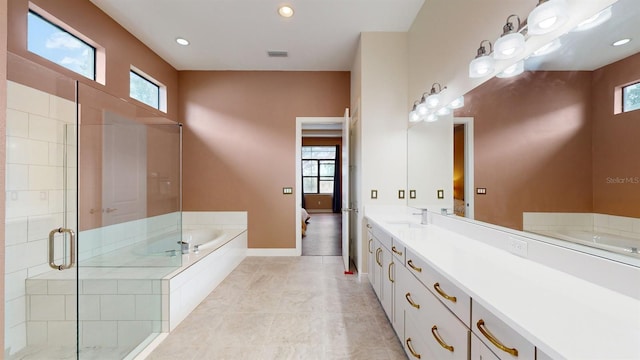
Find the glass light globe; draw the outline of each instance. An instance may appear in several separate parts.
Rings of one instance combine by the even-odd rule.
[[[479,78],[488,75],[492,73],[494,69],[494,61],[492,57],[484,55],[486,56],[481,56],[476,58],[472,60],[469,66],[469,78]]]
[[[523,51],[525,47],[525,40],[524,36],[520,33],[511,33],[502,36],[498,39],[497,39],[494,45],[494,50],[493,57],[498,60],[506,59],[510,59],[515,57]]]
[[[540,35],[548,33],[558,29],[569,19],[566,1],[564,0],[549,0],[540,4],[539,4],[532,10],[527,19],[528,27],[528,33],[531,35]]]

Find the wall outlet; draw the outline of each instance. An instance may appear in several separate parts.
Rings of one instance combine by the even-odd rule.
[[[377,199],[378,195],[378,194],[377,190],[371,190],[371,199]]]
[[[400,199],[404,199],[405,197],[405,190],[398,190],[398,198]]]
[[[283,194],[291,194],[293,193],[293,189],[290,187],[284,187],[283,190]]]
[[[515,238],[509,237],[509,251],[514,254],[523,257],[527,257],[528,249],[528,244],[526,241],[517,239]]]

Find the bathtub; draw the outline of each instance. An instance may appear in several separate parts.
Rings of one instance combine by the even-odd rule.
[[[538,233],[560,239],[593,247],[604,249],[610,251],[633,256],[640,257],[640,239],[623,236],[614,234],[581,230],[556,230],[554,231],[537,231]]]

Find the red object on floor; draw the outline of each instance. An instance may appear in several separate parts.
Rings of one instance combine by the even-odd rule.
[[[353,272],[351,271],[344,271],[344,274],[347,275],[353,275]]]

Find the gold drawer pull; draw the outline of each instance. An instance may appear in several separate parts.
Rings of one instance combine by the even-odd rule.
[[[370,229],[373,227],[371,225],[367,223],[366,226],[369,230]]]
[[[392,251],[398,255],[402,256],[403,253],[400,250],[399,252],[395,246],[392,246]]]
[[[411,261],[413,260],[408,260],[407,264],[414,270],[418,272],[422,272],[422,268],[414,266],[413,262]]]
[[[391,269],[394,264],[392,261],[390,264],[389,262],[388,271],[388,278],[391,283],[394,283],[395,282],[393,278],[392,280],[391,273],[392,270]]]
[[[456,303],[457,299],[455,296],[451,296],[447,294],[440,288],[440,284],[439,283],[435,283],[433,286],[435,290],[436,290],[438,294],[447,300]]]
[[[368,245],[369,251],[369,253],[373,254],[373,246],[372,248],[373,239],[370,239],[369,242],[369,247]]]
[[[431,329],[432,334],[433,336],[439,344],[442,347],[447,350],[451,352],[454,352],[454,347],[450,345],[446,344],[447,343],[443,341],[438,332],[437,326],[434,325]]]
[[[518,350],[515,348],[509,348],[502,344],[486,327],[484,320],[480,319],[477,323],[477,327],[480,331],[490,342],[501,350],[510,354],[517,357],[518,355]]]
[[[379,256],[381,254],[382,250],[383,249],[379,248],[376,251],[376,261],[379,266],[382,267],[382,264],[380,259]]]
[[[407,346],[407,347],[412,355],[416,358],[420,359],[421,357],[421,355],[415,352],[411,345],[411,338],[407,338],[405,342]]]
[[[412,301],[411,295],[408,291],[405,296],[406,300],[410,303],[410,305],[417,309],[420,309],[420,305]]]

